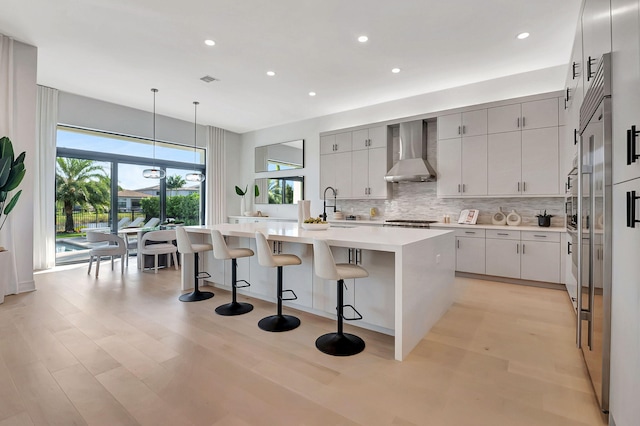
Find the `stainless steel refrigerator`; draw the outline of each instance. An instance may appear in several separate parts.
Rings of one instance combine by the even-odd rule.
[[[578,172],[582,177],[578,182],[578,224],[578,252],[577,279],[580,291],[576,292],[578,309],[576,335],[577,345],[581,348],[598,401],[603,412],[608,412],[609,404],[611,306],[612,260],[612,160],[611,89],[610,54],[606,54],[601,58],[595,75],[585,95],[580,111],[580,142],[578,148]]]

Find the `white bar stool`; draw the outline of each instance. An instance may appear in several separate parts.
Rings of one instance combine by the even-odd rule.
[[[368,277],[368,272],[363,268],[357,265],[348,263],[336,264],[329,245],[325,240],[313,239],[314,255],[314,264],[315,274],[319,277],[324,279],[337,280],[337,332],[323,335],[316,340],[316,347],[324,353],[336,356],[347,356],[354,355],[363,351],[365,347],[365,343],[360,337],[347,333],[343,333],[343,319],[354,320],[362,319],[362,317],[352,305],[344,305],[343,287],[345,279],[361,278]],[[348,306],[354,310],[358,316],[355,318],[344,318],[344,306]]]
[[[207,251],[214,250],[211,244],[193,244],[190,239],[186,230],[182,227],[176,227],[176,236],[178,251],[183,254],[191,253],[194,254],[194,288],[193,292],[181,295],[178,300],[185,302],[192,302],[205,300],[213,297],[215,295],[211,292],[203,292],[199,290],[199,279],[208,278],[211,276],[206,272],[199,273],[199,253]]]
[[[250,249],[244,248],[229,249],[221,233],[217,230],[211,230],[211,236],[213,244],[214,258],[224,260],[231,259],[232,269],[232,302],[217,307],[215,311],[217,314],[225,316],[232,316],[244,314],[253,310],[253,305],[242,302],[237,302],[237,288],[243,288],[251,285],[245,280],[237,280],[237,258],[241,258],[253,256],[254,252]],[[236,285],[240,282],[246,283],[240,286]]]
[[[294,290],[284,290],[293,294],[292,298],[283,299],[282,278],[283,266],[301,265],[301,260],[298,256],[290,254],[273,254],[265,236],[260,232],[256,232],[255,235],[258,254],[258,260],[260,265],[266,267],[277,267],[277,314],[263,318],[259,321],[258,326],[263,330],[273,332],[277,332],[288,331],[296,328],[300,325],[300,321],[297,317],[282,314],[282,300],[297,300]]]

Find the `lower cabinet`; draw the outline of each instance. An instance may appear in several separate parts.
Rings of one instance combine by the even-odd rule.
[[[456,230],[456,271],[481,274],[485,274],[485,234],[484,230],[468,230]]]
[[[486,274],[489,275],[513,278],[520,278],[521,272],[520,245],[520,231],[512,231],[506,230],[502,231],[492,230],[486,230]]]
[[[560,233],[546,232],[532,232],[529,231],[521,233],[521,279],[558,283],[561,283],[560,272]]]

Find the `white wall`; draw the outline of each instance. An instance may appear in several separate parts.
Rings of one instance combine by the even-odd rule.
[[[250,182],[255,178],[270,176],[305,175],[305,198],[311,200],[311,210],[313,216],[322,212],[322,201],[319,186],[319,133],[344,128],[391,120],[408,118],[450,109],[519,97],[562,90],[564,82],[566,67],[559,66],[435,92],[335,114],[241,134],[242,146],[241,182]],[[305,167],[301,171],[272,173],[254,173],[254,147],[292,140],[305,139]],[[273,216],[288,217],[297,218],[297,206],[288,206],[259,205],[255,208]],[[344,202],[342,206],[368,212],[368,207],[360,202]],[[384,208],[384,203],[379,201],[367,204],[379,208]]]

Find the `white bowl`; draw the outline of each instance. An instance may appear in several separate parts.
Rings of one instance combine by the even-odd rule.
[[[331,224],[327,223],[302,223],[301,225],[303,229],[308,230],[325,230],[329,228]]]

